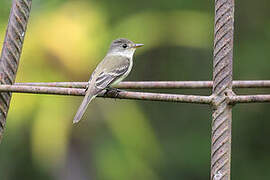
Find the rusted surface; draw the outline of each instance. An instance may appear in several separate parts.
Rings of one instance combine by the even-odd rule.
[[[73,88],[69,88],[51,87],[31,86],[25,86],[19,85],[21,86],[11,85],[0,85],[0,92],[12,92],[25,93],[40,94],[44,94],[63,95],[69,95],[80,96],[84,96],[85,94],[85,89]]]
[[[215,17],[214,40],[214,50],[213,69],[214,67],[213,76],[213,95],[214,99],[213,104],[214,104],[212,118],[213,116],[212,127],[212,133],[211,156],[211,180],[230,180],[231,156],[231,112],[232,114],[231,107],[228,103],[226,93],[227,92],[232,90],[232,73],[233,51],[233,41],[234,19],[234,0],[215,0]]]
[[[189,95],[171,94],[153,93],[141,92],[137,92],[121,91],[116,94],[112,93],[107,93],[107,95],[105,95],[105,91],[104,91],[99,94],[99,97],[117,98],[120,99],[130,99],[155,101],[176,102],[193,103],[206,104],[210,104],[212,100],[212,96],[205,96]],[[73,88],[50,87],[31,86],[13,85],[0,85],[0,92],[17,92],[24,93],[45,94],[64,95],[68,95],[81,96],[85,95],[85,89]]]
[[[212,81],[141,81],[139,82],[131,81],[120,82],[116,87],[115,85],[116,88],[127,89],[197,89],[212,88],[212,84],[213,85]],[[85,88],[87,84],[87,82],[31,82],[27,83],[15,83],[15,85],[34,86],[39,86],[58,87],[79,88]],[[253,80],[247,81],[249,80],[245,81],[233,81],[233,88],[270,88],[270,80]]]
[[[181,102],[192,103],[207,104],[211,104],[215,103],[215,98],[214,96],[203,96],[191,95],[169,94],[154,93],[136,92],[123,91],[118,94],[118,97],[112,94],[109,94],[108,98],[130,99],[145,100],[162,101]],[[65,95],[84,96],[85,89],[77,88],[57,87],[35,86],[31,86],[27,83],[29,85],[21,85],[24,83],[17,85],[0,85],[0,92],[14,92],[21,93],[44,94]],[[229,94],[229,96],[227,92],[226,100],[229,104],[244,103],[255,103],[270,102],[270,95],[265,94],[257,95],[241,95]],[[103,97],[104,95],[104,91],[98,96]],[[217,106],[216,104],[213,106]]]
[[[30,82],[26,83],[15,83],[15,85],[30,86],[40,86],[53,87],[57,87],[74,88],[86,88],[86,87],[88,83],[89,82]]]
[[[20,57],[22,50],[23,43],[26,31],[27,24],[31,7],[31,0],[13,0],[12,6],[11,10],[7,29],[4,42],[0,59],[0,80],[1,84],[13,84],[15,80],[17,70],[19,63]],[[2,138],[5,125],[11,97],[11,93],[4,92],[0,94],[0,141]]]
[[[254,102],[261,103],[270,102],[270,95],[239,95],[237,96],[231,96],[229,99],[229,103],[233,104],[240,103],[256,103]]]
[[[172,94],[156,93],[140,92],[136,92],[122,91],[118,93],[120,94],[109,96],[112,98],[126,99],[143,100],[158,101],[173,102],[192,103],[201,104],[210,104],[212,101],[212,97],[210,96],[189,95]]]
[[[159,101],[172,102],[197,103],[202,104],[212,104],[216,102],[212,100],[216,99],[213,95],[211,96],[186,95],[176,94],[153,93],[139,92],[121,91],[116,95],[108,93],[107,97],[112,98],[126,99],[147,100]],[[18,85],[0,85],[0,92],[14,92],[21,93],[44,94],[63,95],[84,96],[85,94],[85,89],[77,88],[57,87],[53,87],[22,85],[23,84]],[[270,95],[238,95],[227,93],[226,97],[226,101],[230,104],[243,103],[255,103],[270,102]],[[104,92],[102,92],[98,97],[104,97]],[[217,106],[216,104],[213,106]],[[27,84],[29,83],[24,83]]]
[[[269,88],[270,86],[270,80],[253,80],[249,81],[233,81],[233,88]]]

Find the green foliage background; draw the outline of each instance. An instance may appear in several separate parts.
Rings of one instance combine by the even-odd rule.
[[[87,179],[110,180],[143,179],[151,180],[172,179],[183,179],[194,180],[209,179],[210,155],[211,111],[206,105],[199,105],[122,100],[98,99],[91,103],[86,114],[80,124],[72,126],[71,121],[81,100],[81,97],[70,97],[43,95],[13,94],[4,137],[0,149],[0,180],[31,179]],[[144,48],[136,50],[134,68],[127,80],[210,80],[212,76],[212,56],[214,9],[214,1],[188,0],[138,0],[134,1],[120,0],[111,1],[107,0],[34,0],[20,65],[16,82],[87,81],[96,64],[102,59],[113,39],[120,37],[125,37],[137,42],[146,44]],[[270,176],[268,163],[270,146],[268,139],[270,135],[270,128],[268,104],[236,105],[233,112],[232,178],[248,180],[254,179],[267,180]],[[270,2],[266,0],[254,1],[236,1],[234,79],[270,79],[269,72],[270,53],[269,49],[270,31],[269,10]],[[0,0],[0,42],[3,43],[11,2],[7,0]],[[174,90],[175,93],[192,94],[210,94],[210,90]],[[258,93],[270,93],[266,90],[237,90],[239,94]]]

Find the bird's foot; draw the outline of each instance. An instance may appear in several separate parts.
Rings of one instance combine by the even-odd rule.
[[[88,89],[89,87],[89,84],[87,84],[85,89],[85,93]]]
[[[106,92],[103,94],[106,96],[112,96],[117,98],[118,97],[120,92],[122,92],[122,90],[115,88],[108,87],[107,89],[106,87]]]

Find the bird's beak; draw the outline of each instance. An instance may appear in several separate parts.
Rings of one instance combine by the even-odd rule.
[[[144,44],[135,44],[131,47],[136,48],[144,46]]]

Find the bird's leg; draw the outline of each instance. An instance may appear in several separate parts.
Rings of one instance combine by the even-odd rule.
[[[122,92],[122,90],[116,88],[108,87],[107,90],[110,91]]]
[[[85,93],[87,91],[89,87],[89,83],[88,82],[85,89]]]
[[[119,93],[123,91],[121,90],[116,88],[108,87],[107,86],[105,94],[103,95],[107,96],[111,96],[109,95],[116,97],[118,97]]]

